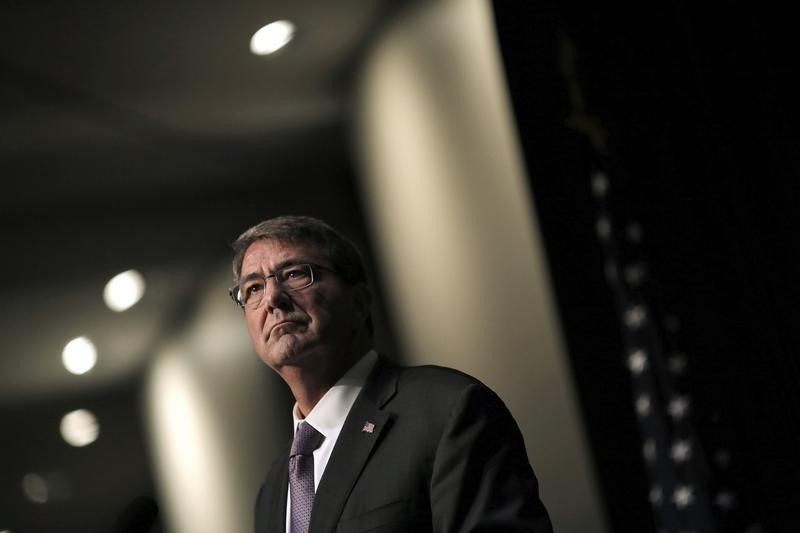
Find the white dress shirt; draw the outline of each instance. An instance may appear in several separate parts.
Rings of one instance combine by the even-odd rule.
[[[296,402],[292,410],[294,433],[296,433],[299,424],[305,421],[325,437],[321,445],[313,452],[314,466],[314,487],[316,491],[336,442],[351,408],[364,385],[367,378],[377,361],[377,354],[374,350],[370,350],[343,376],[331,387],[308,414],[305,419],[300,418],[298,407]],[[291,496],[287,486],[286,532],[291,533]]]

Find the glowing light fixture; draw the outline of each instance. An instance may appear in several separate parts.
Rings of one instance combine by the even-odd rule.
[[[141,274],[135,270],[128,270],[115,276],[106,284],[103,294],[106,305],[113,311],[120,312],[127,310],[138,302],[142,297],[145,291],[145,281]]]
[[[257,55],[266,55],[271,54],[284,47],[287,43],[291,41],[295,33],[295,25],[289,21],[283,20],[279,20],[266,25],[255,32],[251,39],[250,44],[251,52]]]
[[[76,447],[82,447],[90,444],[98,438],[100,429],[98,420],[94,414],[85,409],[79,409],[66,414],[61,420],[60,429],[61,434],[64,440],[69,444]]]
[[[22,490],[27,499],[35,503],[46,503],[49,499],[49,489],[47,481],[41,475],[34,473],[27,473],[22,480]]]
[[[95,366],[97,358],[96,348],[90,340],[85,337],[78,337],[67,343],[62,352],[62,360],[65,367],[69,372],[79,375],[87,372]]]

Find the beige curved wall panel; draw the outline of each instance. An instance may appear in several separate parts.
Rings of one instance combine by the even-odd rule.
[[[519,422],[557,532],[604,532],[605,523],[562,339],[537,224],[509,106],[489,3],[476,0],[444,0],[418,3],[379,39],[364,67],[356,101],[356,148],[361,162],[362,188],[375,246],[404,351],[412,363],[433,363],[459,368],[483,380],[501,395]]]

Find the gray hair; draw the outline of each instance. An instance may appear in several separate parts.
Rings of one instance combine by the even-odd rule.
[[[323,221],[308,216],[279,216],[262,222],[246,230],[232,244],[234,255],[232,266],[234,282],[238,285],[245,253],[249,246],[259,240],[272,240],[282,243],[300,244],[317,246],[323,253],[333,269],[341,279],[350,285],[367,282],[366,274],[362,257],[357,247],[349,240]],[[370,334],[374,331],[372,317],[368,315],[365,324]]]
[[[367,281],[361,254],[353,243],[323,221],[308,216],[281,216],[266,220],[246,230],[233,243],[234,256],[232,265],[234,280],[238,284],[245,252],[250,245],[259,240],[272,240],[283,243],[311,245],[317,246],[331,263],[331,266],[344,281],[351,285]]]

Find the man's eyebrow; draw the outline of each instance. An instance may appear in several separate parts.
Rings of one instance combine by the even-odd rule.
[[[300,264],[310,264],[315,265],[319,263],[310,258],[306,257],[299,257],[285,260],[280,262],[276,264],[273,272],[289,266]]]
[[[265,275],[268,276],[274,275],[274,272],[286,267],[299,264],[308,264],[317,265],[318,263],[310,258],[304,257],[297,258],[293,258],[284,260],[276,264],[273,272]],[[240,283],[266,276],[260,272],[253,272],[248,274],[240,279]]]
[[[262,277],[262,274],[254,272],[253,272],[240,279],[239,282],[240,284],[248,281]]]

